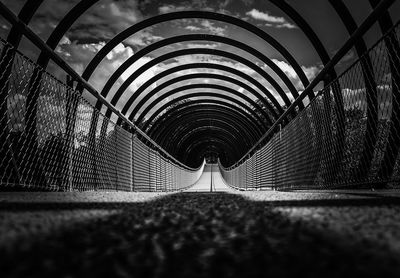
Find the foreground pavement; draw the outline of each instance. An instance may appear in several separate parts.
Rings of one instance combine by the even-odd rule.
[[[375,194],[342,194],[338,192],[291,192],[259,191],[255,192],[226,193],[184,192],[172,194],[146,193],[87,192],[81,193],[0,193],[0,268],[2,277],[216,277],[285,277],[289,276],[324,277],[400,277],[400,201],[395,194],[387,194],[383,197]]]

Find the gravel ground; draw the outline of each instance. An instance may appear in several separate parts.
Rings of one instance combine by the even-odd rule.
[[[24,201],[19,192],[0,195],[0,268],[2,277],[204,277],[286,277],[290,276],[321,277],[400,277],[399,235],[400,227],[400,201],[395,197],[380,198],[331,193],[270,192],[210,193],[145,194],[123,193],[78,193],[81,199],[72,203],[66,201],[76,193],[51,193],[39,194],[40,198]],[[15,232],[11,238],[8,232],[10,225]]]

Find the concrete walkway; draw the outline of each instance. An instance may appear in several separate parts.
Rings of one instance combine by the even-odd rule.
[[[188,192],[230,192],[233,190],[227,186],[224,182],[219,171],[219,168],[217,164],[206,164],[202,175],[197,183],[187,190],[185,191]]]
[[[165,193],[82,192],[4,192],[0,193],[0,268],[2,277],[173,277],[300,277],[400,277],[400,198],[396,191],[313,191],[291,192],[268,191],[222,192],[229,189],[220,179],[220,175],[215,166],[208,165],[199,182],[189,192]],[[214,190],[211,194],[211,179]]]

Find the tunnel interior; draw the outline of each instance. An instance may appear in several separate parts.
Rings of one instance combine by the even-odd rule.
[[[123,45],[131,38],[150,29],[167,23],[191,20],[222,24],[245,33],[248,41],[257,43],[249,43],[243,38],[186,29],[186,33],[178,32],[171,36],[160,38],[137,49],[119,65],[105,78],[99,94],[115,106],[163,149],[188,167],[199,167],[204,160],[228,166],[233,165],[257,145],[262,137],[300,94],[312,81],[301,62],[292,52],[293,47],[281,42],[262,28],[236,16],[203,10],[184,10],[155,15],[133,24],[106,41],[82,70],[82,78],[90,82],[97,71],[118,46]],[[283,12],[306,39],[321,67],[328,64],[332,55],[305,17],[287,1],[269,0],[269,4]],[[83,0],[77,2],[60,20],[47,39],[46,44],[53,50],[60,46],[63,38],[87,12],[102,1]],[[342,1],[329,0],[330,9],[335,13],[339,22],[350,35],[358,28],[353,14]],[[18,15],[19,20],[28,25],[44,1],[26,1]],[[299,102],[293,111],[283,122],[290,122],[317,94],[311,90],[305,99]],[[14,25],[6,38],[15,47],[19,46],[22,35]],[[390,13],[385,11],[382,15],[380,26],[382,33],[393,25]],[[50,58],[42,50],[36,60],[37,64],[45,69],[49,66]],[[114,117],[113,112],[99,101],[94,99],[95,106],[107,117]],[[337,111],[344,113],[343,101],[337,91],[332,91]],[[367,43],[361,38],[355,45],[356,55],[361,56],[367,49]],[[322,81],[326,85],[339,75],[333,67]],[[290,68],[290,72],[286,71],[272,58],[278,55]],[[91,130],[101,124],[98,118],[92,117]],[[368,4],[371,9],[379,4],[379,0],[370,0]],[[372,127],[364,136],[371,137],[375,131]],[[75,89],[84,93],[83,87],[77,82]],[[365,83],[375,82],[366,74]],[[153,70],[162,64],[165,70]],[[123,125],[121,118],[116,118],[117,124]],[[107,127],[103,127],[100,132],[107,133]],[[366,56],[366,67],[371,63]],[[296,85],[293,76],[299,81]]]

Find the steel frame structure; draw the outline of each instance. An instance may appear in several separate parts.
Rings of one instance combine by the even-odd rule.
[[[316,84],[321,81],[328,84],[337,77],[334,66],[353,44],[359,57],[366,53],[367,48],[362,36],[376,20],[384,34],[392,28],[393,23],[387,10],[395,0],[369,0],[371,7],[375,9],[371,15],[361,26],[357,26],[353,17],[342,0],[328,0],[350,35],[349,41],[331,58],[316,34],[302,16],[286,2],[277,0],[268,0],[289,16],[309,40],[325,67],[315,79],[310,83],[300,65],[284,46],[270,35],[253,25],[234,17],[206,11],[185,11],[159,15],[142,21],[127,28],[110,40],[93,58],[80,76],[52,51],[56,48],[62,38],[78,19],[100,0],[81,0],[61,20],[44,44],[27,26],[43,2],[42,0],[28,0],[22,8],[18,16],[12,15],[5,5],[0,3],[0,13],[13,25],[6,41],[16,49],[24,35],[40,47],[41,52],[37,60],[37,64],[30,81],[26,103],[25,121],[30,128],[27,136],[31,142],[25,146],[30,153],[37,148],[37,110],[40,84],[43,72],[51,59],[61,66],[77,83],[76,90],[82,92],[85,88],[99,99],[95,106],[99,110],[105,105],[107,118],[113,113],[118,116],[118,124],[128,129],[136,130],[136,126],[131,122],[137,117],[136,124],[140,124],[156,105],[161,106],[150,117],[143,127],[145,131],[150,124],[154,125],[146,131],[158,140],[167,133],[161,123],[168,123],[168,127],[176,130],[180,125],[201,130],[202,126],[188,125],[189,121],[200,123],[205,113],[197,113],[185,120],[173,122],[173,117],[186,117],[185,111],[190,114],[202,105],[214,109],[212,115],[219,118],[215,121],[223,124],[233,134],[239,130],[246,136],[245,141],[254,143],[252,148],[247,145],[242,157],[236,160],[234,166],[240,165],[276,132],[277,128],[287,125],[294,116],[304,108],[303,101],[307,96],[311,100],[315,97],[314,90]],[[263,40],[281,54],[292,67],[301,81],[305,89],[301,95],[287,77],[272,61],[259,51],[241,42],[228,38],[206,34],[185,35],[168,38],[157,42],[142,49],[123,63],[106,82],[100,94],[87,82],[105,57],[116,46],[130,36],[147,28],[160,23],[189,18],[209,19],[233,25],[244,29]],[[128,86],[138,77],[153,66],[176,57],[195,54],[216,55],[245,65],[264,78],[279,94],[287,109],[264,87],[252,77],[229,67],[207,63],[196,63],[175,67],[158,74],[140,87],[129,99],[120,113],[115,107]],[[109,103],[106,99],[119,76],[137,60],[147,54],[169,45],[188,41],[211,41],[225,44],[238,48],[268,65],[287,87],[296,101],[290,102],[283,90],[273,78],[253,62],[234,54],[220,50],[200,48],[177,50],[157,57],[136,70],[117,90]],[[399,63],[400,48],[397,39],[388,37],[387,50],[390,56],[393,90],[393,108],[392,119],[383,161],[379,171],[381,177],[391,177],[400,148],[397,132],[400,128],[400,94],[399,90],[400,76],[396,68]],[[367,126],[363,144],[362,163],[355,172],[355,176],[362,177],[370,170],[373,158],[373,151],[378,141],[378,108],[377,85],[373,76],[371,59],[367,56],[362,59],[361,66],[367,94]],[[207,73],[187,74],[164,82],[141,99],[136,106],[132,106],[152,84],[171,75],[190,69],[212,69],[238,76],[251,85],[223,74]],[[215,84],[197,84],[185,85],[172,89],[167,87],[195,78],[204,78],[223,81],[231,85],[239,86],[253,95],[259,103],[230,88]],[[334,104],[338,122],[345,123],[345,113],[340,85],[336,84],[332,88]],[[166,145],[165,151],[174,153],[178,149],[178,158],[185,157],[181,150],[193,146],[199,147],[195,137],[187,136],[195,141],[172,141]],[[185,90],[212,89],[228,92],[238,98],[234,102],[232,97],[210,92],[196,93],[192,92],[161,105],[163,100]],[[5,66],[13,63],[14,55],[3,48],[2,59],[7,63],[2,63],[0,84],[5,84],[12,70]],[[344,151],[341,147],[345,139],[343,131],[339,131],[335,145],[331,147],[337,150],[332,160],[340,161]],[[0,114],[7,115],[7,108],[4,104],[7,97],[3,88],[0,98]],[[99,118],[93,114],[89,136],[93,141]],[[212,101],[201,98],[170,109],[180,101],[212,96],[218,99]],[[324,109],[330,112],[332,100],[329,96],[324,99]],[[154,101],[147,102],[163,89],[168,91]],[[256,132],[246,132],[251,118]],[[317,132],[329,135],[330,130],[317,127]],[[236,121],[228,128],[227,113]],[[6,116],[1,120],[1,128],[7,130]],[[73,116],[67,123],[67,127],[76,125]],[[212,133],[222,133],[220,126],[216,126]],[[254,108],[253,113],[244,107],[249,105]],[[186,147],[172,149],[176,143]],[[73,106],[70,111],[74,115],[77,108]],[[182,134],[178,132],[172,138],[179,138]],[[105,133],[108,126],[103,126],[101,132]],[[131,110],[129,117],[124,116]]]

